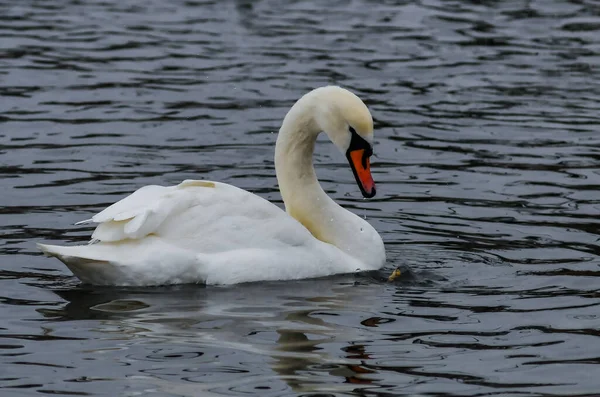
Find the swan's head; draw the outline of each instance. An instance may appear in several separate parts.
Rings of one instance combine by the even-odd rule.
[[[320,88],[313,91],[319,98],[315,112],[315,120],[321,130],[325,132],[333,143],[346,155],[363,197],[370,198],[376,195],[375,184],[370,171],[370,157],[373,153],[373,119],[368,109],[361,99],[348,90],[334,86]]]

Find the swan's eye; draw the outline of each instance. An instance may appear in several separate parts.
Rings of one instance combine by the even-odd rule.
[[[349,129],[352,134],[357,134],[356,130],[352,127],[350,125]]]

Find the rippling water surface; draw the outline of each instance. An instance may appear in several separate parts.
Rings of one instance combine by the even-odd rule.
[[[0,395],[37,395],[176,396],[257,395],[456,396],[592,396],[600,391],[599,231],[600,193],[600,4],[592,0],[441,1],[215,1],[11,0],[0,2],[0,253]],[[369,105],[376,120],[375,176],[379,195],[371,201],[362,200],[342,155],[326,140],[319,143],[315,159],[323,186],[341,203],[368,218],[384,237],[389,263],[380,274],[339,276],[326,279],[219,287],[186,286],[142,289],[82,287],[60,262],[40,256],[34,242],[82,242],[90,235],[90,226],[72,226],[144,184],[173,184],[187,178],[214,179],[234,184],[280,203],[272,161],[276,132],[286,111],[301,94],[326,83],[351,87]],[[405,274],[392,285],[381,280],[398,265]]]

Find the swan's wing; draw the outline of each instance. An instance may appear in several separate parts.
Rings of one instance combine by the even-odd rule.
[[[93,222],[99,223],[91,238],[106,243],[142,239],[149,235],[157,236],[162,240],[180,248],[204,253],[229,251],[233,249],[252,248],[274,249],[286,246],[297,246],[310,244],[314,239],[307,229],[277,206],[256,195],[228,184],[213,182],[188,180],[176,186],[167,187],[157,186],[146,186],[107,208],[92,218]]]
[[[201,188],[206,191],[204,196],[210,196],[216,185],[212,182],[187,180],[176,186],[167,187],[152,185],[143,187],[128,196],[105,209],[91,218],[92,222],[99,224],[93,234],[91,239],[106,242],[112,242],[127,239],[139,239],[155,232],[165,220],[174,215],[183,211],[191,206],[201,198],[196,189],[190,188]]]

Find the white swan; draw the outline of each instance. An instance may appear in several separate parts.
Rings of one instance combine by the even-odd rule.
[[[369,158],[372,154],[373,122],[367,107],[355,94],[339,87],[329,86],[315,89],[299,99],[285,117],[278,135],[275,152],[275,167],[280,190],[287,212],[258,196],[230,185],[211,181],[187,180],[176,186],[165,187],[152,185],[143,187],[92,217],[89,221],[98,223],[90,244],[70,247],[37,244],[46,255],[58,257],[82,282],[100,285],[154,285],[188,283],[227,284],[265,280],[287,280],[318,277],[341,273],[380,269],[385,262],[385,251],[381,237],[369,223],[335,203],[322,189],[315,175],[312,158],[317,135],[323,130],[335,145],[346,154],[362,194],[366,197],[375,196],[375,186],[371,176]]]

